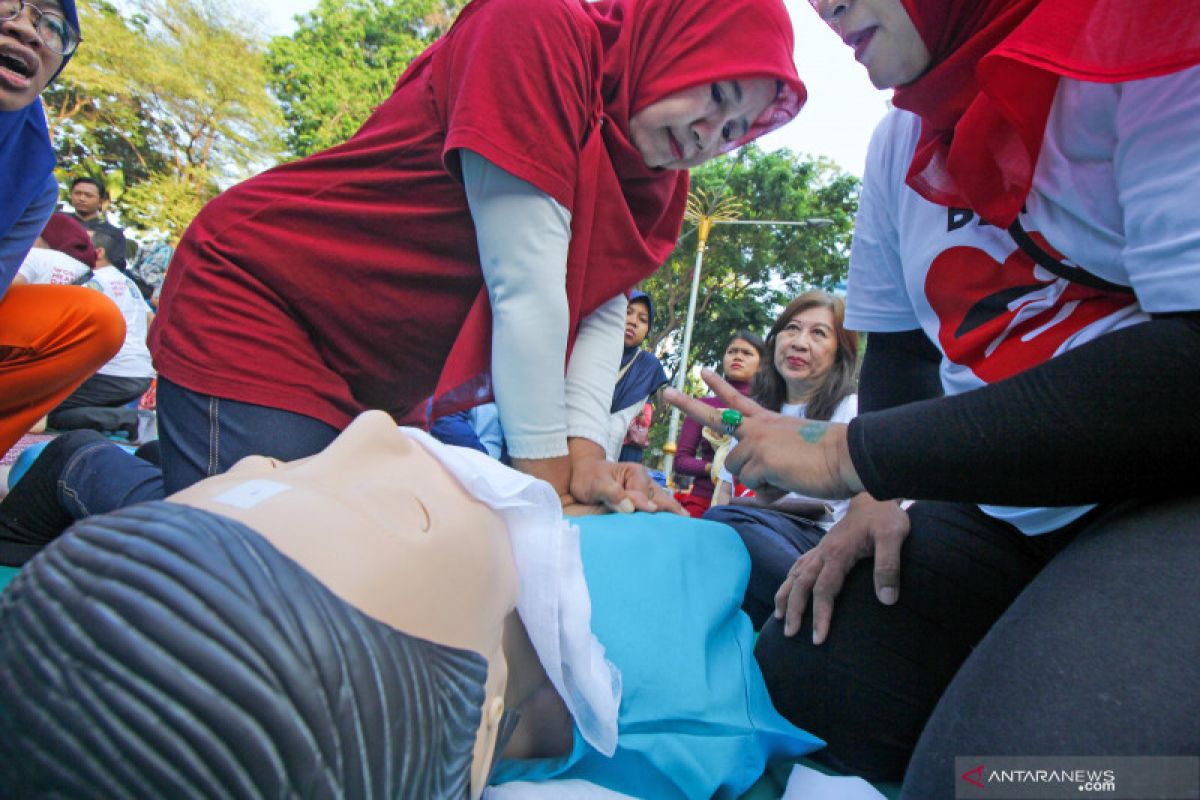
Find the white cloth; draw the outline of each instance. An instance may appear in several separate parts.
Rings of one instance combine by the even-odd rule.
[[[119,307],[124,318],[126,330],[125,339],[117,355],[98,370],[97,374],[114,377],[151,378],[155,374],[150,355],[146,342],[150,310],[136,284],[112,265],[94,269],[92,279],[83,284],[102,292]]]
[[[640,414],[648,397],[648,396],[627,407],[609,415],[608,428],[605,445],[606,458],[611,461],[616,461],[620,454],[630,425],[634,418]]]
[[[604,445],[611,393],[620,359],[626,298],[618,296],[580,321],[569,364],[566,359],[569,310],[565,290],[567,256],[570,240],[570,213],[551,197],[469,150],[459,152],[464,185],[476,231],[481,265],[492,308],[492,383],[510,453],[514,458],[548,458],[567,454],[567,436],[586,438]]]
[[[941,379],[946,394],[960,394],[1009,377],[1114,330],[1147,321],[1149,312],[1200,310],[1200,108],[1200,66],[1170,75],[1119,84],[1098,84],[1062,79],[1049,117],[1040,159],[1020,223],[1070,262],[1109,281],[1133,287],[1137,296],[1102,294],[1055,276],[1032,262],[1005,231],[980,222],[971,212],[933,205],[908,188],[903,180],[919,133],[919,120],[908,112],[893,110],[881,123],[871,141],[852,249],[845,324],[856,330],[887,332],[921,329],[942,352]],[[1085,513],[1088,507],[1026,508],[982,506],[984,511],[1033,535],[1056,529]]]
[[[517,609],[547,675],[569,709],[584,740],[606,756],[615,752],[617,740],[617,715],[621,698],[620,671],[604,657],[604,647],[591,631],[591,604],[580,554],[579,529],[563,518],[557,494],[548,483],[508,468],[476,450],[445,445],[418,429],[400,428],[431,452],[473,497],[501,514],[507,524],[520,585]]]
[[[74,284],[91,273],[91,268],[82,262],[61,251],[39,247],[35,247],[30,251],[21,264],[17,273],[31,284],[42,285],[69,285]]]
[[[850,500],[823,500],[793,492],[786,495],[784,499],[799,500],[811,500],[825,503],[830,513],[830,519],[816,523],[828,530],[845,516],[849,507]],[[857,394],[852,394],[843,399],[835,409],[829,421],[839,423],[849,423],[858,414]],[[785,404],[780,407],[780,414],[802,419],[806,408],[805,404]],[[720,480],[728,484],[732,484],[734,476],[722,466],[720,473]],[[729,452],[732,453],[737,446],[737,439],[735,438]]]
[[[781,800],[885,800],[884,795],[862,778],[847,776],[830,776],[806,766],[797,764],[793,768]]]

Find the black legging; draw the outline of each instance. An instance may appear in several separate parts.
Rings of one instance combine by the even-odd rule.
[[[1030,538],[966,505],[921,502],[910,508],[913,529],[903,549],[900,603],[888,608],[874,598],[871,561],[862,562],[850,573],[837,601],[829,637],[821,647],[812,646],[810,614],[794,638],[784,638],[779,620],[766,624],[755,652],[775,704],[786,717],[830,743],[817,757],[838,768],[871,778],[896,780],[905,773],[904,798],[954,797],[954,755],[1170,755],[1200,751],[1200,627],[1195,621],[1200,605],[1200,496],[1153,501],[1132,501],[1093,513],[1060,532]]]

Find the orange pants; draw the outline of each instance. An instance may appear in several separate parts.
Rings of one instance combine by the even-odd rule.
[[[80,286],[12,285],[0,301],[0,456],[4,453],[45,414],[55,407],[118,352],[124,341],[125,325],[120,309],[108,298],[96,290]]]

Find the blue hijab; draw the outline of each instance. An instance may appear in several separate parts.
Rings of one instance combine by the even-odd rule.
[[[0,239],[5,236],[29,206],[43,191],[56,163],[55,153],[50,141],[43,108],[40,99],[17,111],[0,111],[0,184],[4,189],[0,194]],[[64,17],[79,31],[79,23],[74,0],[61,0]],[[70,59],[66,57],[51,80],[59,74]]]
[[[645,398],[669,381],[661,364],[653,354],[642,350],[639,343],[625,348],[621,360],[621,369],[628,368],[615,387],[610,413],[615,413]],[[649,325],[652,330],[654,311],[652,301],[646,293],[635,289],[630,294],[629,302],[644,302],[648,309]]]

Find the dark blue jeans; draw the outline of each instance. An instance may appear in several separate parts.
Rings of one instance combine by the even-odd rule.
[[[75,520],[150,500],[159,500],[213,474],[219,474],[247,455],[264,455],[288,461],[317,453],[337,436],[338,430],[320,421],[289,412],[198,394],[160,378],[158,392],[161,468],[104,439],[90,442],[70,454],[56,481],[58,503]]]
[[[337,428],[313,418],[283,410],[211,396],[189,390],[160,377],[157,395],[163,477],[166,495],[181,490],[207,477],[225,472],[239,460],[250,455],[260,455],[288,461],[312,455],[324,449],[340,432]]]

